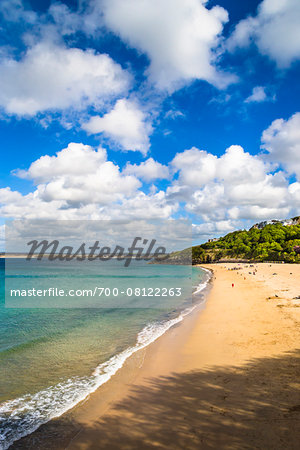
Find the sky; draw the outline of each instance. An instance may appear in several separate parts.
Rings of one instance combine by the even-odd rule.
[[[300,114],[299,110],[300,4],[299,0],[216,0],[212,1],[198,0],[0,0],[0,125],[1,147],[0,182],[0,241],[6,219],[136,219],[171,219],[186,218],[192,221],[195,244],[240,228],[247,228],[261,220],[290,218],[300,214]]]

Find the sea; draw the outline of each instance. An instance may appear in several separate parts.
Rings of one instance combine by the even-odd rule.
[[[5,450],[15,441],[29,434],[48,421],[63,414],[85,398],[113,376],[119,370],[130,355],[153,342],[170,328],[181,321],[199,304],[204,301],[204,290],[210,278],[209,272],[197,267],[190,267],[189,277],[184,266],[139,264],[139,270],[133,265],[129,268],[116,267],[117,262],[111,261],[100,267],[95,266],[91,275],[92,281],[106,287],[127,289],[131,286],[147,287],[164,286],[170,294],[150,302],[147,296],[136,296],[130,291],[130,299],[119,303],[115,290],[113,297],[103,297],[92,302],[90,297],[81,296],[79,303],[68,303],[66,299],[60,304],[61,299],[51,298],[52,303],[45,308],[43,304],[13,305],[5,304],[5,259],[0,259],[0,448]],[[69,265],[65,271],[63,267],[47,270],[47,263],[42,267],[42,271],[35,271],[35,265],[26,276],[21,275],[22,260],[8,261],[14,268],[15,286],[24,287],[33,282],[35,287],[63,286],[88,286],[87,276],[80,276],[76,266]],[[191,285],[192,295],[185,294],[176,298],[173,292],[167,289],[177,287],[180,280]]]

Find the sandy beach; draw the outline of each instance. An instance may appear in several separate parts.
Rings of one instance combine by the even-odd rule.
[[[300,266],[287,264],[219,264],[203,266],[214,271],[205,308],[198,308],[154,343],[130,357],[119,371],[84,402],[63,416],[48,423],[31,435],[14,444],[12,448],[61,449],[204,449],[298,449],[300,438],[300,367],[299,360],[300,334],[299,330],[300,316],[300,292]]]

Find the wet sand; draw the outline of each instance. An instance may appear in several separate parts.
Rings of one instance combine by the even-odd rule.
[[[300,300],[294,298],[300,295],[300,266],[284,264],[256,264],[252,267],[246,264],[220,264],[203,266],[214,270],[214,278],[204,311],[197,310],[155,342],[127,360],[122,369],[83,403],[61,417],[50,422],[31,435],[15,444],[12,448],[57,449],[201,449],[298,449],[300,440],[300,331]]]

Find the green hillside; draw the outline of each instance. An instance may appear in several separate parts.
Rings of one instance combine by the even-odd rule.
[[[251,261],[281,261],[293,263],[300,263],[300,225],[293,225],[287,226],[280,223],[266,225],[261,229],[253,227],[249,230],[237,231],[230,233],[216,241],[210,242],[192,248],[193,263],[216,262],[220,260],[233,259],[243,259]]]

